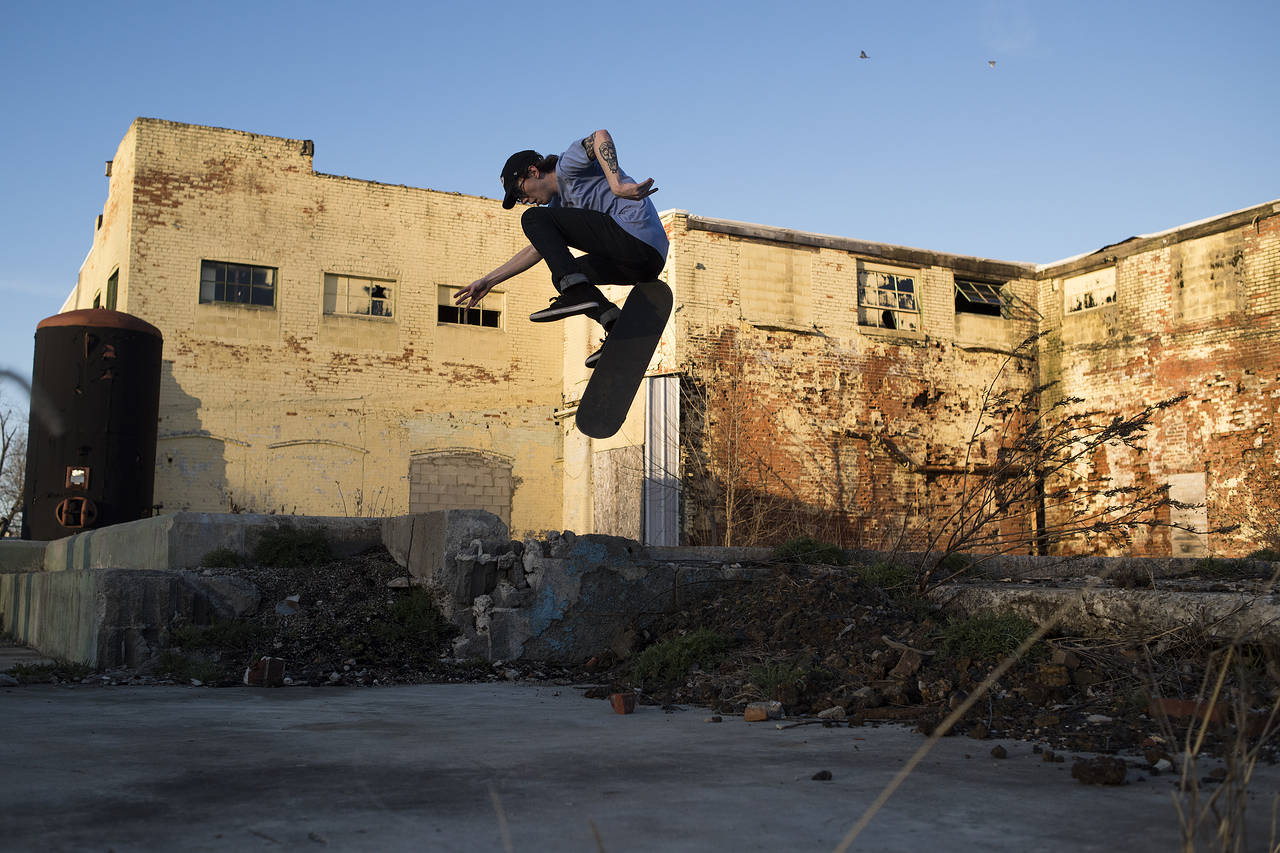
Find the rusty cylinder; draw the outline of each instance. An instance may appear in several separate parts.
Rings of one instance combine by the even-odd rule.
[[[48,541],[86,530],[148,517],[152,511],[162,339],[159,329],[127,313],[102,309],[85,309],[58,314],[41,321],[36,329],[27,461],[23,499],[22,538]]]

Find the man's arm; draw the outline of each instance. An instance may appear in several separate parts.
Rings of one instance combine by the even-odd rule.
[[[616,148],[609,131],[602,129],[582,140],[582,144],[589,159],[599,162],[606,179],[615,196],[635,200],[642,199],[657,192],[652,178],[640,183],[623,180],[622,173],[618,164]]]
[[[454,293],[455,304],[467,303],[464,307],[475,307],[494,286],[531,268],[543,259],[534,246],[530,245],[520,251],[504,264],[486,275]]]

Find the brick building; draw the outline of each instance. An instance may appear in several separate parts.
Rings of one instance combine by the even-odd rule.
[[[1083,481],[1123,488],[1169,484],[1172,498],[1192,508],[1163,507],[1156,519],[1172,526],[1143,531],[1123,550],[1154,555],[1240,555],[1260,546],[1267,530],[1280,531],[1280,450],[1273,433],[1280,388],[1280,203],[1272,203],[1126,241],[1063,262],[1034,266],[963,257],[772,228],[675,216],[669,275],[678,283],[682,311],[674,321],[682,374],[697,390],[685,409],[685,504],[703,503],[700,512],[686,506],[685,542],[755,541],[817,530],[833,541],[870,548],[922,546],[952,515],[964,490],[998,459],[1014,413],[988,406],[985,432],[977,427],[984,399],[1027,395],[1044,385],[1038,408],[1130,416],[1151,404],[1186,393],[1185,401],[1156,412],[1140,453],[1110,444],[1083,462],[1074,473]],[[1007,533],[1034,541],[1036,531],[1088,508],[1079,501],[1058,508],[1041,496],[1041,506],[1024,506]],[[1078,538],[1060,549],[1117,552],[1120,546]],[[1204,535],[1189,533],[1234,524],[1242,525],[1236,533]],[[1049,477],[1041,491],[1051,493],[1068,479]],[[892,318],[881,308],[896,299]],[[1034,346],[1017,349],[1034,332]],[[697,433],[698,408],[707,416]]]
[[[1041,377],[1061,381],[1056,393],[1084,399],[1083,405],[1106,411],[1132,410],[1143,403],[1188,394],[1185,401],[1159,414],[1143,456],[1116,450],[1096,458],[1091,470],[1125,483],[1168,482],[1174,498],[1198,508],[1173,512],[1171,520],[1201,529],[1239,523],[1238,532],[1199,537],[1176,529],[1166,530],[1144,545],[1149,554],[1196,555],[1206,553],[1234,556],[1251,552],[1280,531],[1280,447],[1275,434],[1280,387],[1280,202],[1269,202],[1248,209],[1124,241],[1075,258],[1043,266],[1037,272],[1044,338],[1039,355]]]
[[[971,438],[976,413],[992,389],[1023,393],[1046,379],[1060,379],[1059,393],[1118,410],[1184,389],[1193,397],[1165,414],[1149,457],[1098,459],[1099,473],[1171,480],[1179,494],[1208,502],[1195,521],[1214,522],[1251,476],[1242,459],[1269,451],[1277,390],[1277,205],[1271,204],[1043,267],[1001,262],[665,212],[671,249],[664,277],[676,291],[676,312],[625,427],[611,440],[590,440],[573,430],[572,413],[589,373],[580,365],[596,336],[586,319],[538,326],[525,319],[551,292],[540,267],[512,280],[470,313],[453,308],[448,293],[510,257],[523,244],[517,217],[487,199],[314,173],[312,143],[141,118],[130,127],[111,163],[109,194],[76,287],[62,310],[104,305],[142,317],[165,333],[155,492],[164,509],[369,515],[468,505],[492,509],[520,532],[557,528],[616,533],[662,543],[763,542],[808,529],[856,546],[920,541],[920,530],[953,506],[960,472],[986,464],[1000,452],[998,440]],[[1195,538],[1143,542],[1150,551],[1231,552],[1241,544]],[[1039,347],[1011,358],[1016,344],[1039,330]],[[1031,530],[1038,521],[1032,511],[1011,524]]]

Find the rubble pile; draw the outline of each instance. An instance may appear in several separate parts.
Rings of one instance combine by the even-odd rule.
[[[728,638],[727,650],[697,663],[676,679],[646,678],[638,657],[604,656],[596,663],[610,690],[635,689],[649,703],[706,705],[720,715],[755,713],[761,702],[780,702],[788,717],[844,718],[854,725],[887,720],[910,723],[927,735],[976,690],[1003,658],[966,639],[961,630],[968,623],[900,590],[886,590],[863,580],[857,567],[773,565],[768,576],[722,585],[715,594],[639,629],[648,656],[697,633]],[[1195,720],[1194,703],[1165,697],[1194,697],[1203,684],[1209,649],[1198,643],[1158,642],[1158,638],[1096,639],[1049,636],[984,692],[949,733],[980,739],[1010,737],[1037,741],[1050,750],[1082,752],[1162,751]],[[1252,712],[1246,727],[1259,735],[1279,687],[1276,650],[1254,649],[1246,684],[1230,688]],[[1208,750],[1232,736],[1232,716],[1220,707]],[[1006,637],[1010,650],[1035,627],[1026,622],[1019,635]]]
[[[361,555],[303,567],[289,568],[253,565],[227,570],[257,587],[261,599],[257,608],[239,619],[205,626],[176,624],[169,629],[168,650],[148,667],[155,675],[168,674],[176,681],[196,680],[217,686],[269,683],[288,685],[369,685],[496,680],[506,675],[486,661],[459,659],[453,656],[453,641],[458,630],[444,618],[432,594],[413,582],[384,549],[375,549]],[[279,678],[264,682],[254,673],[280,667]],[[281,661],[267,668],[262,658]]]

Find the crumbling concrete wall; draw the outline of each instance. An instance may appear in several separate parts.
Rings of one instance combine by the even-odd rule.
[[[390,552],[419,584],[433,591],[444,615],[462,632],[455,642],[455,655],[507,661],[521,659],[578,664],[604,652],[628,653],[633,637],[635,622],[664,613],[711,589],[717,581],[745,580],[751,571],[726,562],[678,563],[650,558],[639,542],[621,537],[556,531],[520,541],[507,540],[507,529],[496,516],[485,512],[459,510],[402,517],[384,521],[384,537]]]
[[[46,655],[101,668],[142,666],[166,645],[166,631],[176,614],[203,625],[214,618],[229,619],[252,613],[258,605],[258,593],[253,584],[233,576],[208,576],[201,572],[123,568],[17,573],[0,573],[0,630]]]
[[[1053,588],[990,584],[958,584],[939,587],[930,594],[934,601],[955,612],[965,614],[1017,615],[1040,624],[1050,623],[1059,631],[1076,632],[1085,636],[1132,636],[1157,637],[1182,631],[1228,641],[1233,640],[1272,645],[1280,641],[1280,601],[1267,589],[1261,592],[1201,593],[1179,591],[1093,588],[1078,584]]]

